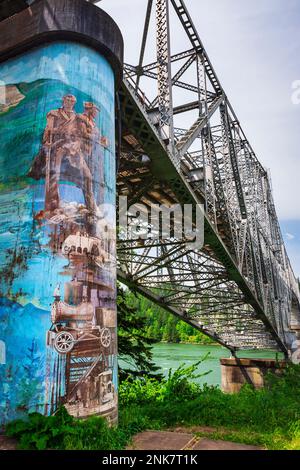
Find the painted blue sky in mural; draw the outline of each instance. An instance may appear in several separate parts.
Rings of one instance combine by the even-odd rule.
[[[40,50],[23,55],[17,62],[12,60],[3,65],[0,72],[0,79],[5,85],[23,82],[29,83],[35,81],[38,75],[38,79],[55,79],[80,90],[85,93],[91,96],[97,101],[102,103],[104,109],[106,109],[109,115],[113,118],[114,114],[114,99],[113,90],[110,84],[114,81],[114,77],[112,69],[106,60],[93,50],[83,46],[70,43],[64,43],[61,42],[47,46]],[[38,74],[35,68],[37,58],[39,58],[39,67]],[[48,75],[51,70],[51,76]]]

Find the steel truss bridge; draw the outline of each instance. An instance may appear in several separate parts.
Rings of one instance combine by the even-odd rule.
[[[117,187],[119,196],[128,196],[128,205],[141,203],[150,210],[153,205],[203,204],[205,208],[205,243],[201,250],[193,248],[184,238],[142,239],[134,240],[120,232],[118,243],[118,279],[134,290],[187,322],[227,348],[234,354],[237,349],[274,349],[289,354],[300,319],[300,301],[299,288],[286,251],[275,209],[269,175],[257,158],[223,89],[183,0],[148,0],[139,63],[135,65],[125,64],[120,100],[122,131]],[[174,12],[180,21],[190,45],[188,49],[172,55],[171,24]],[[153,14],[156,26],[156,62],[145,64],[144,59],[150,22]],[[156,97],[150,100],[140,88],[141,80],[152,82],[156,90]],[[174,94],[182,89],[192,97],[174,106]]]

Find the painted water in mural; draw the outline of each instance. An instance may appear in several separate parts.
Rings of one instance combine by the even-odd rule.
[[[0,66],[1,96],[6,95],[0,107],[0,338],[4,360],[0,361],[0,424],[33,410],[52,415],[62,403],[73,416],[84,417],[94,414],[107,416],[113,422],[117,417],[117,389],[115,231],[114,74],[106,59],[88,47],[60,41],[35,50]]]

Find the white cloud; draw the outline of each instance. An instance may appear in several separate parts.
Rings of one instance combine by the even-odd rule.
[[[295,235],[292,234],[287,232],[285,235],[286,235],[286,239],[289,241],[293,240],[295,239]]]

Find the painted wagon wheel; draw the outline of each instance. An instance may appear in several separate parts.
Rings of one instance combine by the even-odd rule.
[[[62,354],[66,354],[70,352],[73,348],[75,340],[72,334],[68,332],[63,331],[56,335],[55,339],[54,340],[54,347],[58,353]]]
[[[100,336],[100,340],[103,347],[108,348],[110,346],[111,342],[111,333],[109,329],[108,328],[104,328],[101,332]]]
[[[69,255],[71,251],[71,248],[68,246],[64,246],[64,253],[65,255]]]

